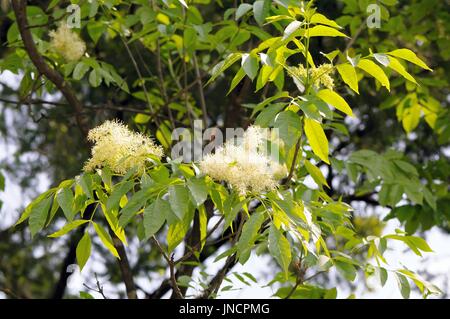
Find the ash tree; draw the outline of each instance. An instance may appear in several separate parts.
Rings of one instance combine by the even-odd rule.
[[[19,152],[44,150],[35,165],[45,161],[52,177],[52,186],[26,206],[14,226],[2,231],[10,246],[16,245],[28,253],[25,257],[12,250],[3,255],[46,271],[45,286],[20,288],[19,282],[41,281],[26,274],[14,279],[9,268],[0,266],[0,280],[11,297],[65,297],[69,266],[76,263],[91,283],[79,294],[81,298],[106,297],[96,272],[115,289],[117,296],[155,298],[214,298],[241,286],[272,287],[276,298],[346,298],[336,292],[338,284],[347,283],[353,288],[374,277],[383,286],[390,277],[397,280],[402,296],[408,299],[411,289],[417,289],[425,297],[441,293],[436,286],[408,268],[384,257],[392,242],[400,242],[419,257],[433,251],[420,234],[434,226],[449,231],[448,163],[443,150],[449,139],[448,112],[445,102],[445,67],[438,63],[449,55],[439,30],[421,28],[429,37],[417,37],[418,29],[404,27],[410,9],[417,24],[432,17],[421,16],[428,1],[335,1],[214,1],[148,0],[36,1],[2,1],[6,14],[1,20],[5,30],[0,69],[16,74],[21,79],[18,91],[4,88],[2,101],[35,126],[17,140]],[[256,278],[252,273],[235,271],[237,264],[245,265],[264,256],[270,256],[270,278]],[[390,211],[385,220],[397,219],[403,227],[387,233],[378,213],[383,206]],[[198,158],[190,147],[196,143],[201,148],[214,143],[214,151]],[[441,4],[435,3],[435,20],[447,26]],[[225,140],[227,128],[243,128],[240,137]],[[177,157],[174,149],[184,144],[183,154],[189,159]],[[209,132],[198,141],[195,134],[198,127]],[[361,204],[369,214],[357,214],[353,206]],[[33,257],[33,249],[43,248],[44,258]],[[24,164],[20,160],[4,166],[12,170]],[[149,286],[139,285],[143,278],[150,279]],[[14,238],[19,233],[28,248]],[[104,268],[96,271],[93,259]],[[181,129],[183,138],[173,139]],[[377,8],[370,17],[367,8]]]

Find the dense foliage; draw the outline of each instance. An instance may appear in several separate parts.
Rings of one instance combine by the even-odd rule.
[[[448,187],[449,163],[444,151],[450,137],[447,78],[448,66],[448,14],[445,1],[393,0],[369,1],[308,1],[108,0],[74,1],[19,1],[3,2],[7,15],[1,18],[2,40],[0,71],[17,74],[21,79],[18,91],[2,83],[2,102],[14,111],[15,141],[19,146],[16,158],[4,162],[4,171],[22,181],[24,187],[34,184],[33,175],[44,167],[52,176],[53,187],[36,198],[23,211],[17,224],[0,232],[0,285],[13,297],[63,297],[68,278],[67,267],[76,261],[81,269],[90,262],[97,251],[111,284],[124,283],[128,297],[160,298],[169,293],[174,298],[196,297],[213,298],[235,288],[231,276],[250,286],[260,281],[251,274],[231,271],[236,264],[246,264],[252,254],[272,256],[273,276],[266,281],[280,298],[337,298],[336,285],[318,283],[318,278],[335,276],[349,282],[375,276],[383,286],[388,277],[396,277],[403,297],[410,296],[411,282],[425,296],[440,293],[437,287],[405,267],[392,267],[384,255],[392,241],[401,241],[418,256],[433,251],[419,234],[435,226],[448,231],[450,217]],[[211,156],[185,163],[171,154],[176,145],[171,134],[175,128],[185,128],[185,141],[197,142],[194,132],[198,119],[204,128],[215,128],[206,144],[228,128],[244,127],[243,146],[227,145]],[[386,235],[378,215],[355,215],[352,205],[360,202],[368,207],[385,207],[391,210],[385,220],[398,219],[404,227]],[[279,163],[274,163],[258,149],[264,145],[276,146]],[[152,278],[157,284],[152,291],[137,284],[137,278]],[[37,151],[38,159],[30,160],[19,155]],[[380,13],[379,28],[368,23]],[[5,136],[9,136],[5,117],[2,127]],[[38,247],[43,248],[44,255],[31,253]],[[273,129],[268,136],[259,132],[264,128]],[[215,273],[205,266],[213,261]],[[5,187],[0,174],[0,191]],[[120,119],[126,126],[108,119]]]

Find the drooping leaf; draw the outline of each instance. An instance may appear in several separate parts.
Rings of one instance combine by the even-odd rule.
[[[392,69],[402,76],[406,79],[410,81],[415,84],[419,84],[417,82],[412,75],[408,73],[404,66],[396,59],[390,56],[389,59],[390,63],[389,63],[388,67]]]
[[[327,89],[325,89],[318,92],[316,96],[328,104],[331,105],[337,109],[350,116],[354,117],[353,113],[350,107],[346,101],[339,95],[335,92],[331,90]]]
[[[324,185],[328,187],[329,189],[329,186],[322,172],[319,168],[312,164],[307,160],[305,160],[305,166],[308,172],[317,184],[320,186]]]
[[[78,264],[81,270],[83,269],[90,256],[91,252],[91,240],[89,235],[87,231],[86,230],[83,236],[79,242],[76,249],[76,256]]]
[[[410,62],[419,66],[424,69],[431,71],[433,70],[427,66],[426,63],[419,58],[417,56],[414,52],[408,49],[398,49],[387,53],[389,55],[397,57]]]
[[[357,67],[365,71],[379,81],[383,86],[387,88],[388,91],[390,91],[390,83],[388,78],[381,67],[380,67],[372,61],[368,59],[361,59],[358,64]]]
[[[341,76],[344,82],[354,91],[359,94],[358,84],[358,80],[357,75],[355,69],[350,63],[345,63],[347,64],[341,64],[336,66],[336,68],[338,72]]]
[[[55,238],[60,237],[77,228],[80,226],[89,222],[89,220],[85,220],[83,219],[81,220],[77,220],[67,223],[64,227],[48,236],[48,237]]]
[[[167,202],[159,198],[150,205],[144,209],[144,226],[146,239],[150,237],[157,233],[164,223],[166,219],[166,215],[167,211],[164,209],[170,208]]]
[[[45,225],[53,198],[51,196],[44,199],[33,206],[30,213],[29,220],[29,226],[32,236],[36,235]]]
[[[118,252],[114,245],[111,237],[102,226],[96,223],[93,223],[95,231],[104,245],[116,258],[120,259]]]
[[[72,190],[69,188],[61,188],[56,194],[56,198],[59,205],[63,211],[63,212],[65,216],[68,221],[72,221],[74,216],[76,212],[74,206],[74,198]]]
[[[250,217],[245,223],[243,227],[242,232],[237,245],[237,250],[239,258],[239,261],[242,265],[249,258],[251,249],[256,239],[259,230],[261,226],[264,221],[264,214],[260,212],[254,212]]]
[[[251,4],[245,3],[241,3],[243,4],[240,4],[236,11],[235,18],[237,20],[238,20],[248,12],[251,10],[252,10],[253,6]]]
[[[330,164],[328,156],[329,151],[328,142],[326,136],[322,127],[320,123],[312,119],[305,118],[304,123],[304,128],[306,136],[313,151],[318,157],[326,163]]]
[[[179,219],[183,221],[183,218],[186,214],[189,209],[189,195],[188,191],[184,185],[173,185],[169,187],[169,202],[172,210]]]
[[[197,206],[199,206],[203,204],[207,198],[208,190],[204,179],[192,178],[186,181],[191,194],[196,202]]]
[[[242,55],[242,62],[241,64],[242,68],[247,76],[252,80],[256,77],[259,69],[259,63],[258,59],[256,55],[251,53],[247,55],[247,53]]]
[[[270,254],[274,257],[282,269],[284,273],[286,278],[288,277],[288,268],[290,264],[292,258],[291,249],[289,242],[283,235],[280,230],[279,230],[272,224],[269,231],[268,244]]]

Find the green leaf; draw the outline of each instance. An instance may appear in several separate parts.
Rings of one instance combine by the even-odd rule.
[[[335,261],[335,265],[337,269],[347,280],[352,281],[356,278],[356,270],[354,266],[352,264],[340,261]]]
[[[253,7],[251,4],[247,3],[241,3],[237,9],[236,12],[236,21],[243,17],[244,15],[245,14],[250,11]]]
[[[263,25],[265,21],[265,19],[270,9],[271,1],[265,0],[257,0],[259,1],[255,1],[253,5],[253,9],[254,17],[259,26]]]
[[[188,210],[188,212],[184,215],[183,219],[174,224],[170,225],[167,235],[168,251],[170,253],[180,244],[186,235],[190,227],[192,220],[194,216],[194,210]]]
[[[98,41],[106,30],[108,28],[107,27],[103,22],[99,21],[89,21],[87,25],[87,31],[91,39],[93,40],[94,44],[97,44]]]
[[[48,197],[39,202],[34,205],[33,206],[31,212],[30,210],[29,222],[29,226],[32,236],[33,236],[39,232],[44,227],[48,214],[50,207],[52,203],[53,199],[52,197]]]
[[[201,243],[200,246],[200,250],[201,252],[206,242],[206,238],[208,229],[207,228],[208,222],[208,218],[205,206],[200,206],[198,210],[199,214],[199,221],[200,235],[200,239]]]
[[[234,89],[242,80],[245,76],[246,74],[242,66],[236,74],[232,81],[229,89],[227,93],[227,95],[231,93]]]
[[[82,61],[78,63],[77,63],[74,69],[73,74],[73,78],[76,80],[81,80],[87,72],[89,70],[89,66],[87,65]]]
[[[345,34],[333,28],[326,26],[320,25],[318,25],[304,31],[306,37],[347,37]]]
[[[80,291],[79,294],[81,299],[95,299],[92,295],[86,292],[82,291]]]
[[[116,184],[106,202],[106,209],[109,211],[113,210],[118,209],[121,198],[125,195],[132,189],[134,185],[134,181],[126,181],[119,184]]]
[[[58,190],[56,194],[56,199],[64,214],[66,218],[69,222],[72,221],[76,213],[74,206],[74,198],[72,190],[69,188],[63,188]]]
[[[305,133],[311,147],[314,153],[322,160],[326,163],[330,164],[328,156],[329,151],[328,142],[327,138],[320,123],[314,120],[305,117],[304,121],[305,125],[304,126]]]
[[[347,64],[341,64],[336,66],[336,68],[343,80],[352,90],[359,94],[358,85],[358,80],[357,75],[355,69],[350,63],[345,63]]]
[[[93,185],[92,176],[89,174],[82,174],[81,176],[77,176],[76,181],[78,185],[80,185],[83,191],[87,196],[89,198],[93,198]]]
[[[410,62],[419,66],[424,69],[431,71],[434,71],[426,65],[426,63],[419,58],[417,56],[414,52],[408,49],[398,49],[387,53],[389,55],[397,57]]]
[[[242,68],[247,76],[253,81],[254,79],[257,75],[259,68],[259,62],[258,58],[256,54],[251,53],[249,54],[247,53],[242,55],[242,59],[241,64]]]
[[[406,79],[410,81],[415,84],[419,84],[417,82],[411,74],[409,74],[402,64],[396,59],[390,56],[389,59],[390,63],[389,63],[388,67],[392,69],[398,73]]]
[[[5,178],[0,171],[0,191],[4,191],[5,189]]]
[[[100,239],[104,245],[116,258],[120,259],[119,255],[115,247],[114,246],[112,239],[110,236],[102,226],[94,222],[93,224],[96,232]]]
[[[207,85],[211,83],[212,82],[227,69],[240,59],[241,59],[242,55],[241,53],[231,53],[231,54],[227,56],[225,60],[216,65],[213,69],[212,75],[211,77],[206,84]]]
[[[240,4],[236,11],[235,18],[237,21],[254,7],[250,4],[246,3],[241,3],[243,4]]]
[[[384,287],[384,286],[387,281],[388,277],[388,273],[386,269],[382,267],[381,266],[378,270],[380,279],[381,286]]]
[[[77,220],[67,223],[64,227],[48,236],[48,237],[53,238],[61,237],[62,236],[73,230],[86,223],[90,222],[89,220],[85,220],[81,219],[83,220]]]
[[[426,252],[434,252],[424,239],[419,237],[413,236],[408,236],[406,240],[420,250]]]
[[[36,206],[40,203],[46,199],[50,197],[50,198],[53,197],[53,193],[57,190],[57,188],[53,188],[45,192],[40,195],[35,199],[27,206],[19,219],[16,223],[15,226],[16,226],[28,219],[33,212]]]
[[[303,23],[298,21],[293,21],[285,28],[282,40],[286,40],[288,38],[301,27]]]
[[[254,243],[256,239],[260,228],[265,219],[264,213],[260,212],[254,212],[250,217],[245,223],[243,227],[242,232],[237,245],[237,251],[240,264],[244,264],[250,255],[250,252]]]
[[[150,205],[144,209],[144,219],[143,223],[144,225],[146,239],[156,234],[163,225],[166,219],[165,215],[166,217],[167,208],[170,209],[170,208],[167,202],[159,198]]]
[[[83,236],[79,242],[76,249],[76,256],[78,264],[81,270],[83,269],[90,256],[91,252],[91,240],[89,235],[87,231],[86,230]]]
[[[120,211],[119,226],[124,228],[137,213],[146,203],[148,199],[149,195],[148,189],[142,189],[134,194],[127,203],[124,208]]]
[[[283,140],[287,147],[288,150],[295,145],[297,141],[300,137],[302,133],[302,123],[299,115],[292,111],[284,111],[276,115],[273,126],[279,130],[279,134],[281,139]]]
[[[92,87],[97,87],[101,84],[102,80],[102,78],[100,72],[99,73],[98,69],[94,69],[90,72],[89,77],[89,82]]]
[[[308,172],[314,180],[319,186],[326,185],[329,189],[329,185],[328,185],[326,180],[322,173],[322,171],[317,167],[312,164],[307,160],[305,160],[305,166]]]
[[[361,59],[358,64],[357,67],[363,70],[372,76],[380,82],[382,86],[386,87],[389,92],[390,90],[390,83],[388,78],[381,67],[380,67],[372,61],[367,59]]]
[[[403,297],[403,298],[408,299],[410,295],[410,285],[407,279],[404,275],[401,274],[396,272],[395,274],[399,288]]]
[[[352,117],[354,117],[353,113],[350,107],[346,101],[339,95],[335,92],[331,90],[327,89],[323,89],[325,90],[322,90],[317,93],[317,97],[318,97],[326,103],[332,106],[346,114]]]
[[[412,132],[415,128],[416,129],[419,124],[421,116],[421,107],[419,104],[415,104],[404,111],[403,117],[402,120],[402,124],[404,129],[408,134]]]
[[[194,199],[197,206],[197,207],[201,205],[205,202],[207,198],[208,190],[204,179],[194,178],[190,178],[192,179],[187,180],[187,184],[190,191]]]
[[[173,185],[169,187],[168,191],[169,195],[169,202],[172,209],[176,216],[182,221],[184,217],[189,210],[189,195],[188,191],[184,185]]]
[[[268,246],[270,254],[274,257],[282,269],[284,273],[286,279],[288,276],[288,270],[291,260],[292,260],[291,249],[289,242],[277,228],[272,224],[269,229]]]

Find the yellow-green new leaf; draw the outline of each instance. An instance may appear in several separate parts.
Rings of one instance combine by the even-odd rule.
[[[391,57],[389,57],[389,59],[390,63],[389,63],[388,67],[392,69],[398,73],[406,79],[418,85],[417,81],[416,81],[412,75],[408,73],[404,66],[395,58]]]
[[[317,13],[315,13],[312,17],[310,21],[311,24],[321,24],[329,26],[334,28],[341,29],[342,27],[338,25],[335,21],[329,19],[325,16],[321,14]]]
[[[320,25],[318,25],[304,31],[306,37],[347,37],[345,34],[333,28],[326,26]]]
[[[53,233],[47,237],[55,238],[60,237],[66,234],[72,230],[90,221],[88,220],[76,220],[66,224],[65,226],[58,231]]]
[[[359,94],[358,84],[358,80],[357,75],[355,69],[351,64],[347,63],[345,64],[341,64],[336,66],[338,72],[342,78],[345,83],[354,91]]]
[[[328,156],[329,150],[328,141],[323,129],[320,123],[314,120],[305,117],[304,123],[305,122],[304,128],[306,136],[313,151],[318,157],[326,163],[330,164]]]
[[[81,270],[83,269],[90,256],[91,252],[91,240],[89,235],[87,231],[86,231],[81,239],[78,244],[76,250],[76,256],[78,264]]]
[[[386,87],[389,92],[390,90],[390,83],[388,78],[382,68],[372,61],[367,59],[361,59],[358,64],[357,67],[363,70],[372,76],[380,82],[382,86]]]
[[[330,188],[321,170],[317,167],[311,163],[307,160],[305,160],[305,166],[308,172],[317,184],[320,186],[324,185]]]
[[[414,130],[418,125],[420,121],[421,113],[421,106],[417,104],[406,110],[404,115],[403,116],[402,121],[403,127],[408,134]]]
[[[419,58],[417,56],[414,52],[408,49],[399,49],[386,53],[389,55],[397,57],[410,62],[419,66],[424,69],[431,71],[433,71],[432,69],[428,67],[426,63]]]
[[[114,246],[112,239],[110,236],[103,227],[96,223],[93,223],[95,231],[101,240],[104,245],[116,258],[120,259],[119,255],[115,247]]]
[[[317,93],[317,97],[318,97],[326,103],[332,106],[346,114],[352,117],[354,117],[354,115],[350,107],[346,101],[339,95],[335,92],[331,90],[327,89],[323,89],[325,90],[322,90]]]

